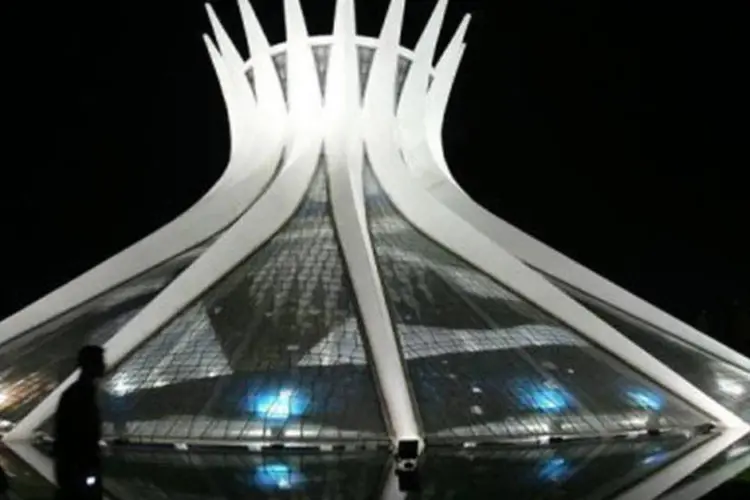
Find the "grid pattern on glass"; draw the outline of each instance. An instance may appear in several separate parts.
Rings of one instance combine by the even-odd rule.
[[[750,421],[750,373],[721,360],[707,352],[626,313],[604,304],[600,301],[574,288],[564,284],[548,276],[549,279],[614,328],[671,368],[714,399],[746,420]]]
[[[106,459],[104,466],[105,475],[103,480],[106,490],[120,500],[160,500],[168,498],[175,500],[296,498],[364,500],[378,497],[388,457],[384,454],[372,453],[284,455],[252,454],[240,452],[200,452],[184,453],[167,450],[153,451],[117,450]]]
[[[408,495],[409,500],[430,500],[462,498],[496,498],[533,499],[548,498],[578,500],[583,499],[597,500],[614,498],[646,477],[665,467],[690,451],[703,440],[680,437],[671,437],[658,439],[626,440],[592,444],[565,444],[541,447],[516,447],[494,451],[480,451],[458,454],[445,452],[426,455],[421,471],[421,495]]]
[[[552,434],[571,435],[599,435],[658,428],[662,429],[693,426],[710,420],[646,380],[569,328],[423,235],[407,223],[381,190],[366,160],[365,189],[368,218],[374,248],[391,314],[406,364],[426,436],[432,439],[504,439]]]
[[[103,345],[123,326],[200,255],[205,246],[201,246],[175,258],[138,277],[92,300],[77,307],[56,319],[31,330],[0,347],[0,432],[9,428],[22,418],[75,370],[78,350],[86,344]]]
[[[381,441],[386,435],[379,402],[367,361],[351,286],[341,256],[330,213],[323,156],[319,170],[297,212],[275,236],[147,342],[106,379],[105,435],[134,439],[239,440],[277,440],[281,441],[330,440]]]

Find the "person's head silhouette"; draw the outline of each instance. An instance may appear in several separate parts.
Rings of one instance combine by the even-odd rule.
[[[104,352],[102,347],[91,345],[86,345],[78,352],[78,365],[81,371],[80,378],[92,381],[101,378],[104,374],[105,369]]]

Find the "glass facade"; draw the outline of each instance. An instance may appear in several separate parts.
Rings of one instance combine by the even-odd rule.
[[[86,303],[51,321],[33,329],[0,346],[0,431],[7,430],[27,414],[75,370],[77,353],[82,346],[89,344],[102,345],[107,341],[200,255],[205,245],[178,257]]]
[[[411,226],[395,208],[381,189],[368,164],[365,174],[365,192],[370,232],[393,323],[398,336],[426,437],[431,440],[524,438],[539,435],[603,435],[657,428],[664,429],[689,427],[706,422],[708,418],[658,387],[542,310],[429,239]]]
[[[251,454],[244,452],[205,452],[177,453],[168,450],[154,451],[123,450],[114,452],[105,462],[104,486],[117,500],[137,500],[252,499],[287,498],[364,500],[378,498],[388,457],[381,454],[355,453],[337,455]]]
[[[359,82],[361,99],[364,97],[375,52],[375,48],[364,46],[358,46],[357,50],[359,62]],[[325,88],[330,52],[330,44],[317,44],[312,46],[313,54],[323,97],[325,97]],[[408,72],[411,66],[411,62],[406,56],[399,56],[398,61],[395,85],[396,104],[399,101]],[[288,99],[287,64],[286,52],[282,52],[273,56],[272,58],[283,89],[285,100]],[[255,84],[253,70],[252,68],[247,71],[246,76],[251,87],[255,93]]]
[[[277,441],[337,440],[378,441],[387,437],[381,407],[365,352],[354,296],[339,248],[330,211],[323,156],[319,169],[296,213],[276,235],[136,351],[106,379],[105,435],[135,439]]]
[[[374,452],[317,453],[250,453],[241,450],[193,449],[182,451],[128,447],[113,447],[105,458],[103,484],[107,493],[118,500],[209,499],[215,500],[284,498],[346,500],[353,499],[390,499],[396,497],[412,500],[445,500],[481,498],[600,500],[614,498],[693,451],[706,442],[709,437],[663,436],[656,438],[616,440],[594,443],[571,442],[539,446],[517,446],[457,451],[444,448],[429,448],[420,460],[418,492],[397,494],[392,486],[398,486],[389,454]]]
[[[750,373],[722,360],[711,354],[678,338],[673,335],[612,307],[548,276],[549,279],[614,328],[720,403],[746,420],[750,422]]]
[[[603,444],[583,444],[575,443],[533,448],[527,447],[500,448],[492,451],[474,451],[466,453],[426,453],[420,472],[422,480],[421,493],[405,496],[409,500],[469,499],[477,498],[601,500],[615,498],[645,478],[667,466],[693,449],[701,440],[675,436],[668,439],[648,439],[629,441],[608,441]]]

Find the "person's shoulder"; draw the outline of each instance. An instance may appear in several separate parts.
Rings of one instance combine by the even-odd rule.
[[[77,381],[76,381],[63,391],[60,401],[65,401],[73,399],[77,399],[80,398],[82,390],[81,389],[81,384]]]

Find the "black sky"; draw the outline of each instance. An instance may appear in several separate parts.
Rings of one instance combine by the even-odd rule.
[[[687,321],[693,322],[702,308],[720,314],[735,300],[750,300],[750,267],[746,234],[748,207],[746,132],[747,98],[739,47],[747,37],[733,27],[731,14],[682,6],[661,17],[647,1],[453,0],[448,13],[441,49],[465,12],[473,13],[465,56],[449,108],[444,135],[448,159],[459,182],[480,204],[579,261]],[[149,2],[62,2],[4,7],[5,88],[2,100],[5,135],[0,221],[4,233],[0,317],[8,314],[67,281],[177,216],[210,187],[224,167],[228,142],[223,103],[200,37],[209,28],[201,1],[161,0]],[[281,0],[253,0],[273,44],[284,39]],[[334,0],[303,0],[311,33],[331,32]],[[409,0],[403,45],[413,46],[435,0]],[[385,0],[359,0],[358,24],[363,34],[376,35],[387,6]],[[234,1],[214,1],[218,12],[237,41],[240,31]],[[719,331],[716,336],[749,353],[748,337],[727,338]]]

